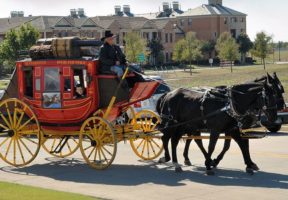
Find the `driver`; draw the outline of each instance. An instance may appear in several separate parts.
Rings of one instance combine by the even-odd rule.
[[[99,56],[100,64],[100,71],[103,72],[107,72],[111,71],[117,74],[118,80],[119,78],[120,80],[123,75],[125,68],[127,64],[126,58],[119,46],[115,45],[114,41],[115,35],[109,31],[105,31],[105,36],[100,40],[104,42],[100,50],[100,58]]]

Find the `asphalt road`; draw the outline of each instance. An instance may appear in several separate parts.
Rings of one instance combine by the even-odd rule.
[[[87,166],[83,161],[79,151],[67,159],[54,158],[49,155],[42,149],[36,159],[28,166],[20,168],[16,168],[8,166],[2,161],[0,161],[0,180],[10,182],[83,194],[108,199],[123,199],[127,200],[156,199],[188,199],[202,200],[207,199],[237,199],[288,200],[288,151],[287,147],[288,139],[288,125],[282,129],[284,131],[277,134],[270,134],[264,139],[255,139],[250,141],[250,149],[252,158],[262,170],[252,176],[244,172],[245,166],[238,146],[233,142],[231,148],[217,170],[215,176],[209,176],[205,175],[204,161],[203,157],[193,141],[189,155],[193,165],[192,167],[183,167],[184,173],[175,173],[171,164],[160,165],[155,161],[144,162],[139,160],[133,152],[129,144],[123,142],[119,143],[116,159],[111,167],[103,171],[97,171]],[[180,142],[178,150],[179,162],[183,164],[183,159],[181,155],[183,151],[184,143]],[[217,146],[216,153],[220,151],[222,146],[223,141],[220,141]]]

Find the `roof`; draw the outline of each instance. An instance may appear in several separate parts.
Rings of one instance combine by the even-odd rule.
[[[212,15],[228,15],[237,16],[241,15],[246,16],[246,14],[240,12],[224,6],[218,4],[216,5],[209,5],[203,4],[203,5],[193,9],[191,9],[187,11],[180,15],[178,16],[195,16]]]

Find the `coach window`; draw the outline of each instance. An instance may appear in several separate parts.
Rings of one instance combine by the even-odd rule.
[[[57,68],[46,68],[44,74],[45,74],[45,78],[44,87],[45,92],[59,92],[60,90],[60,76],[59,69]]]
[[[25,96],[33,98],[33,72],[32,68],[33,67],[24,69],[24,94]]]
[[[87,84],[86,80],[87,76],[87,71],[86,69],[76,68],[74,70],[74,96],[75,98],[79,98],[79,94],[76,94],[77,90],[77,88],[81,87],[83,91],[83,94],[80,94],[80,97],[86,97],[86,92]]]
[[[45,68],[44,71],[44,83],[43,102],[43,107],[45,108],[54,109],[61,108],[61,103],[60,84],[60,72],[59,68]]]

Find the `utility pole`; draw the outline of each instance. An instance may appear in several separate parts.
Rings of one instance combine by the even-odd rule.
[[[279,54],[279,63],[281,60],[281,56],[280,52],[281,48],[281,42],[280,40],[278,44]]]

